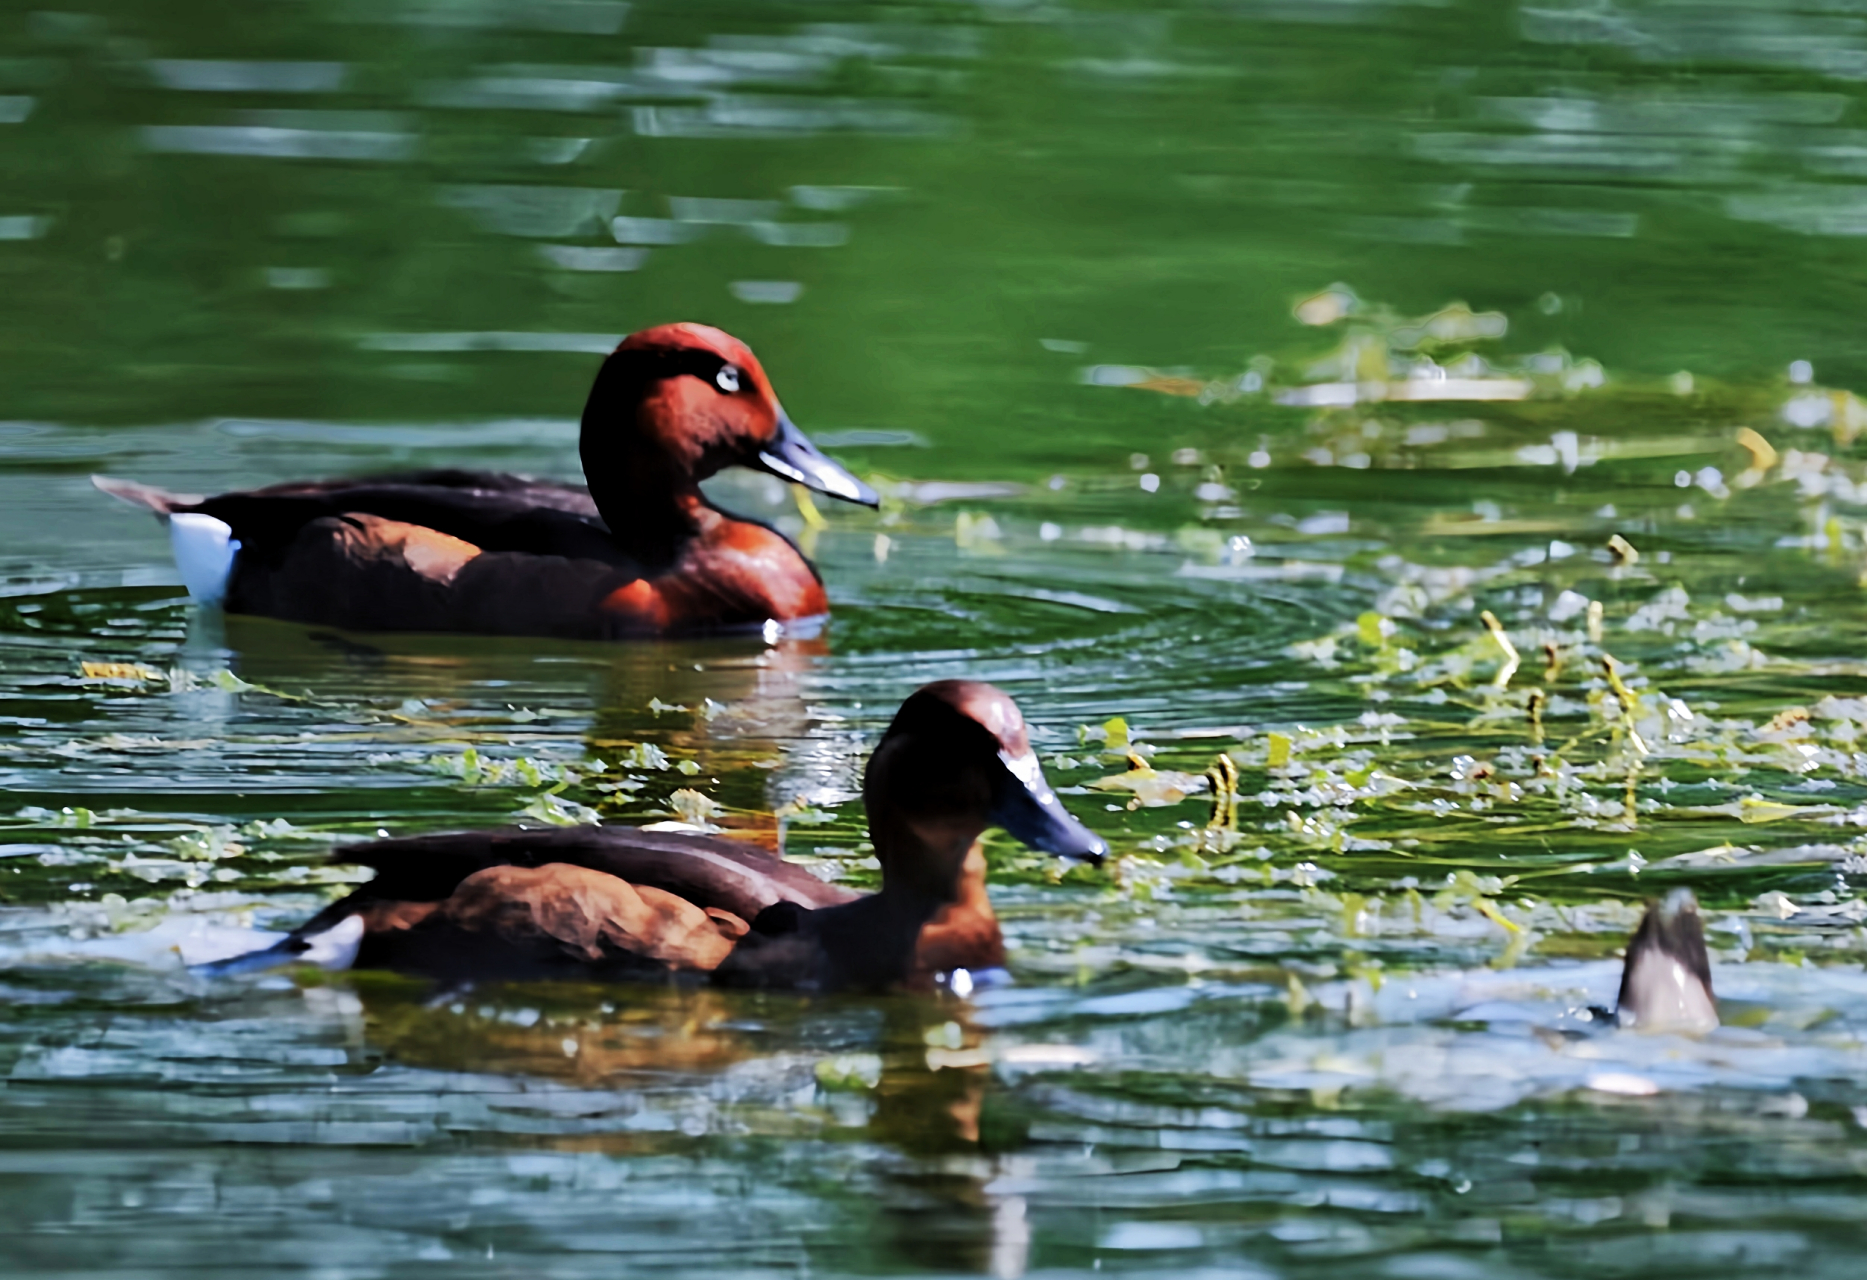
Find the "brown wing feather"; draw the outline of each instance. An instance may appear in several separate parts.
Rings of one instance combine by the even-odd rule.
[[[594,963],[621,957],[650,961],[673,970],[712,970],[735,946],[730,934],[743,935],[747,926],[735,917],[721,922],[680,897],[649,886],[634,886],[614,876],[561,862],[533,868],[506,866],[488,868],[467,877],[431,918],[471,933],[493,935],[508,947],[529,947],[548,942],[562,949],[568,959]]]
[[[483,549],[469,542],[421,525],[354,511],[301,524],[289,545],[276,557],[239,557],[226,601],[232,611],[357,630],[554,636],[559,638],[602,640],[731,622],[827,612],[821,586],[802,560],[775,534],[761,556],[731,555],[717,564],[708,557],[654,582],[640,579],[632,569],[606,561]]]
[[[498,510],[510,515],[511,510],[544,507],[601,520],[587,486],[505,473],[472,471],[456,468],[437,468],[339,479],[281,482],[223,497],[268,498],[324,498],[340,506],[354,505],[354,496],[392,490],[430,489],[480,497],[498,505]]]
[[[258,557],[239,557],[229,587],[227,605],[233,611],[357,629],[434,630],[447,616],[452,586],[464,567],[483,554],[475,545],[422,526],[387,520],[365,512],[313,519],[302,526],[282,557],[272,564]]]
[[[242,543],[245,560],[274,563],[286,555],[307,523],[335,517],[361,515],[430,528],[487,550],[588,558],[639,571],[633,556],[612,537],[585,490],[578,487],[497,474],[456,471],[429,471],[356,480],[295,482],[213,496],[183,508],[211,515],[227,523]]]
[[[348,513],[305,522],[281,556],[272,559],[240,557],[229,587],[228,607],[234,611],[357,630],[532,635],[607,639],[620,622],[599,609],[598,602],[634,573],[602,561],[506,552],[486,552],[474,544],[427,527],[363,513]]]
[[[549,830],[493,829],[374,841],[345,847],[332,860],[376,869],[375,879],[322,911],[293,932],[296,939],[321,933],[352,914],[364,914],[369,935],[400,933],[426,917],[420,905],[444,902],[473,874],[494,867],[534,868],[557,863],[581,867],[631,885],[675,895],[701,909],[747,922],[779,900],[814,909],[853,900],[855,893],[827,883],[770,852],[732,839],[622,827],[580,827]]]

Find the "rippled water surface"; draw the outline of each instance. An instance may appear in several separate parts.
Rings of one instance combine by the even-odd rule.
[[[303,0],[259,8],[193,1],[0,14],[0,1185],[8,1270],[18,1275],[1191,1275],[1407,1278],[1858,1274],[1867,1160],[1867,661],[1862,660],[1866,387],[1867,13],[1854,4],[1237,0],[1126,10],[1074,0],[901,5],[570,0]],[[186,968],[294,924],[354,876],[326,854],[344,840],[478,823],[710,820],[858,886],[874,881],[856,793],[863,754],[914,685],[966,673],[1015,693],[1067,803],[1113,843],[1111,866],[1061,875],[1000,837],[989,847],[1016,980],[969,998],[814,999],[646,989],[484,989],[448,998],[374,975],[205,979]],[[722,324],[758,349],[794,418],[888,495],[882,512],[804,508],[776,480],[720,476],[720,502],[780,523],[816,556],[837,611],[824,640],[599,646],[337,633],[192,609],[153,522],[91,490],[93,471],[203,492],[273,479],[455,463],[575,476],[575,419],[601,353],[623,332],[676,317]],[[1641,900],[1678,884],[1704,902],[1725,1026],[1702,1041],[1602,1029]]]

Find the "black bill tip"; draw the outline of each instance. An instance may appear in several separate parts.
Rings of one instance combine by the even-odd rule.
[[[1034,753],[1014,757],[1000,756],[1007,772],[991,817],[994,822],[1029,847],[1056,856],[1077,859],[1099,867],[1109,853],[1106,841],[1072,817],[1046,782]]]
[[[826,455],[787,417],[780,416],[776,435],[756,454],[757,465],[770,473],[830,496],[873,508],[879,508],[880,498],[876,491]]]

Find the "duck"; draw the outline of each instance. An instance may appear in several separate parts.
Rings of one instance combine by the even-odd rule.
[[[1070,815],[1046,781],[1016,701],[989,683],[949,679],[921,687],[904,701],[865,767],[863,797],[882,884],[876,893],[857,894],[755,845],[710,834],[609,826],[465,831],[383,839],[342,847],[334,860],[375,870],[376,878],[325,908],[270,948],[215,965],[215,972],[241,972],[292,964],[394,971],[450,988],[490,981],[686,979],[731,987],[815,991],[914,989],[944,983],[963,996],[979,975],[1003,970],[1006,947],[987,892],[982,834],[997,826],[1036,851],[1100,865],[1107,844]]]
[[[92,483],[112,496],[152,511],[166,524],[178,567],[194,600],[230,611],[356,631],[477,633],[603,640],[712,632],[763,631],[769,639],[827,615],[828,600],[818,572],[790,540],[765,524],[729,515],[708,501],[698,483],[728,466],[744,465],[851,503],[878,507],[876,492],[818,449],[786,414],[758,360],[744,343],[715,327],[675,322],[632,333],[602,363],[583,411],[579,452],[588,486],[471,470],[433,469],[352,479],[292,482],[205,498],[100,475]]]
[[[1618,1027],[1652,1033],[1706,1034],[1720,1026],[1701,916],[1692,890],[1681,887],[1650,903],[1627,947],[1613,1021]]]

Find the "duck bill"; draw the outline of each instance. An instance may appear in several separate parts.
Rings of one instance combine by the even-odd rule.
[[[875,491],[819,450],[780,409],[776,435],[757,455],[756,462],[760,469],[827,495],[874,508],[879,507],[879,498]]]
[[[1034,753],[1014,758],[1000,755],[1008,775],[1003,780],[991,820],[1027,846],[1056,856],[1072,858],[1100,865],[1107,853],[1106,842],[1071,816],[1044,779]]]

